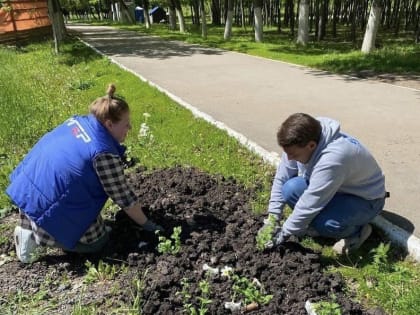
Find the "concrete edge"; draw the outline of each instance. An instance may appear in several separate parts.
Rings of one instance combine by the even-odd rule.
[[[143,81],[154,87],[182,106],[191,111],[195,117],[201,118],[220,129],[225,131],[232,137],[233,137],[250,150],[263,158],[263,160],[277,167],[280,162],[280,157],[277,153],[267,151],[256,143],[250,140],[242,134],[232,129],[222,122],[218,121],[211,116],[201,111],[192,105],[153,82],[116,61],[80,38],[78,37],[80,41],[121,68],[131,73]],[[405,249],[412,258],[418,262],[420,262],[420,239],[390,222],[380,215],[375,218],[372,223],[378,228],[382,230],[385,234],[395,244]]]

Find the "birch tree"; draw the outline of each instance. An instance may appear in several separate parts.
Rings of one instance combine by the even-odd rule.
[[[144,21],[146,29],[149,29],[151,26],[149,12],[149,0],[143,0],[143,11]]]
[[[362,46],[361,51],[364,53],[369,53],[373,51],[375,47],[376,38],[377,32],[381,21],[381,16],[383,5],[382,0],[373,0],[366,29]]]
[[[180,0],[174,0],[175,6],[176,14],[178,18],[179,28],[180,26],[180,32],[184,33],[185,31],[185,21]]]
[[[207,37],[207,31],[206,16],[204,0],[199,0],[200,12],[201,20],[202,36],[205,40]]]
[[[253,1],[254,7],[254,23],[255,37],[255,41],[258,42],[262,42],[263,40],[263,27],[262,10],[263,0],[255,0]]]
[[[231,38],[232,30],[233,12],[233,0],[228,0],[228,2],[227,7],[228,5],[227,11],[227,15],[225,24],[224,37],[225,40],[229,40]]]
[[[300,0],[299,11],[298,29],[298,33],[297,42],[298,44],[307,45],[307,44],[309,40],[309,0]]]
[[[54,47],[55,53],[59,53],[60,49],[60,45],[66,34],[64,22],[60,4],[59,4],[58,0],[48,0],[47,3],[48,9],[48,13],[52,26],[54,42]]]

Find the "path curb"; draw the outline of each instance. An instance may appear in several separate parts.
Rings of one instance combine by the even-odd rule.
[[[225,131],[232,137],[233,137],[250,150],[263,158],[263,160],[276,167],[277,167],[280,162],[280,157],[277,153],[267,151],[256,143],[248,139],[247,137],[231,128],[224,123],[217,120],[211,116],[201,111],[192,105],[153,82],[116,61],[82,39],[78,36],[76,36],[81,42],[92,49],[99,54],[105,57],[121,68],[131,73],[143,81],[154,87],[182,106],[191,111],[195,117],[201,118],[220,129]],[[390,240],[393,243],[405,249],[407,252],[415,261],[420,262],[420,239],[390,222],[381,215],[379,215],[372,222],[377,228],[381,229]]]

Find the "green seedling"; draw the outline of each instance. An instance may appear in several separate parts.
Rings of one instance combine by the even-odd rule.
[[[258,250],[262,251],[266,248],[266,244],[272,241],[273,235],[276,229],[277,223],[276,217],[270,214],[268,217],[268,223],[264,225],[264,226],[258,233],[256,237],[256,246]]]
[[[235,300],[236,294],[242,297],[244,301],[244,304],[249,304],[255,302],[261,305],[264,305],[269,303],[273,297],[273,295],[265,294],[264,290],[262,286],[257,284],[255,281],[251,281],[245,277],[241,277],[236,274],[232,275],[233,284],[232,288],[234,292],[234,296],[232,300]]]
[[[163,236],[159,236],[158,239],[159,239],[158,248],[157,247],[158,252],[164,254],[164,253],[168,253],[174,255],[178,253],[180,251],[181,247],[180,235],[182,231],[182,230],[181,226],[179,226],[174,228],[173,232],[169,239]],[[160,231],[155,232],[158,234],[159,232]]]
[[[207,305],[211,304],[213,300],[209,299],[210,293],[210,285],[207,279],[201,280],[199,283],[199,287],[201,291],[201,296],[197,297],[199,304],[198,310],[191,302],[192,295],[189,292],[190,284],[188,283],[188,279],[184,278],[181,280],[182,290],[183,291],[179,291],[175,294],[183,296],[182,297],[184,310],[191,315],[203,315],[207,314],[208,310]]]
[[[373,265],[377,268],[385,267],[387,264],[388,259],[388,255],[390,248],[390,243],[384,244],[385,243],[380,243],[378,247],[371,250],[371,253],[373,253]]]
[[[342,313],[340,305],[336,302],[336,298],[335,295],[332,295],[332,300],[326,301],[321,301],[316,303],[312,303],[314,309],[318,315],[342,315]]]
[[[123,270],[127,267],[123,266],[119,267],[115,265],[108,264],[100,260],[97,267],[89,261],[86,261],[85,265],[87,268],[87,273],[85,277],[84,282],[88,284],[93,283],[97,281],[101,281],[110,280],[114,279],[116,275],[120,272],[125,271]]]

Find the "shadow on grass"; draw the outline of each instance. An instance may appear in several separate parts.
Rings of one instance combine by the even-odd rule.
[[[420,49],[413,49],[412,51],[400,52],[400,53],[390,50],[389,51],[385,50],[366,55],[360,54],[339,57],[321,62],[314,65],[315,67],[341,74],[349,74],[359,76],[365,78],[376,75],[380,73],[411,74],[411,75],[420,74]]]
[[[79,40],[72,36],[69,36],[61,47],[61,51],[59,57],[59,62],[68,66],[71,66],[96,60],[103,58],[98,54],[93,54],[91,49],[83,44]]]

